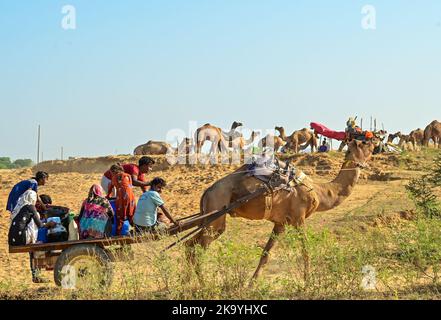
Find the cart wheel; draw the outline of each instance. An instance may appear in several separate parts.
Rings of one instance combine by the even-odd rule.
[[[64,289],[82,289],[100,287],[105,288],[110,286],[113,278],[113,270],[110,258],[106,252],[106,251],[94,245],[77,245],[64,250],[57,260],[54,269],[54,279],[57,286],[60,286]]]

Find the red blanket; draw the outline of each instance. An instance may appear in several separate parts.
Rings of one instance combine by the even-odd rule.
[[[339,132],[332,130],[321,124],[312,122],[310,125],[313,130],[314,130],[316,134],[319,134],[331,139],[334,139],[342,141],[346,139],[346,133],[344,132]]]

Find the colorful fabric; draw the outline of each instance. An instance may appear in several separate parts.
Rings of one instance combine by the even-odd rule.
[[[110,236],[111,230],[111,225],[114,213],[109,201],[104,196],[104,190],[98,185],[94,185],[90,190],[88,198],[84,201],[80,215],[80,239],[97,238],[104,238]]]
[[[34,179],[28,179],[30,180],[25,180],[20,182],[14,186],[9,195],[6,210],[11,212],[11,214],[14,210],[16,206],[19,199],[26,191],[31,190],[38,192],[38,182]]]
[[[125,173],[130,175],[131,176],[136,176],[138,180],[138,181],[145,182],[146,180],[145,181],[146,178],[144,174],[140,173],[140,170],[138,166],[134,164],[123,164],[122,166],[124,170]],[[112,180],[112,174],[110,170],[109,170],[105,172],[104,176],[110,180]]]
[[[152,227],[158,223],[158,219],[157,208],[165,204],[161,197],[159,193],[155,191],[147,191],[140,197],[133,220],[136,225],[144,227]]]
[[[116,206],[117,228],[117,235],[120,235],[123,227],[124,221],[128,219],[130,222],[130,224],[133,224],[133,218],[136,208],[136,201],[135,196],[133,191],[132,180],[131,175],[126,173],[119,173],[121,174],[114,175],[112,179],[112,183],[109,187],[109,193],[115,187],[117,191]]]
[[[319,134],[331,139],[334,139],[342,141],[346,139],[346,133],[344,132],[339,132],[332,130],[321,124],[312,122],[309,126],[314,130],[316,134]]]
[[[38,227],[42,227],[39,214],[36,210],[35,205],[37,200],[37,196],[36,192],[32,190],[28,190],[19,198],[11,217],[11,224],[9,232],[9,245],[22,245],[34,243],[36,242],[38,235]]]

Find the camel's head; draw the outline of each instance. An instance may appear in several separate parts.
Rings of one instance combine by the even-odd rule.
[[[278,131],[280,133],[285,129],[282,127],[277,127],[276,125],[275,130]]]
[[[251,136],[252,140],[258,139],[260,136],[260,132],[258,131],[252,131],[252,132]]]
[[[364,142],[357,140],[353,140],[348,143],[348,150],[346,154],[346,161],[352,161],[359,167],[367,167],[367,163],[371,158],[375,147],[373,142],[369,141],[368,142]]]
[[[234,121],[231,128],[233,130],[238,129],[236,128],[241,127],[244,125],[240,122],[238,122]]]

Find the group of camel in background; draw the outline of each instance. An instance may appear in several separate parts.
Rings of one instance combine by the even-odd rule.
[[[170,153],[187,154],[194,153],[199,154],[207,141],[211,142],[210,154],[222,153],[226,153],[230,151],[237,151],[239,152],[248,148],[252,148],[256,140],[260,138],[260,133],[253,131],[249,139],[245,138],[238,128],[244,126],[241,122],[234,121],[229,132],[225,132],[220,128],[211,124],[207,124],[197,129],[194,138],[184,138],[182,142],[175,148],[166,142],[158,141],[151,141],[137,147],[134,152],[135,155],[164,155]],[[269,148],[276,152],[280,151],[284,153],[297,153],[308,148],[313,152],[318,150],[318,137],[312,130],[305,128],[300,130],[294,131],[291,135],[287,135],[284,127],[274,127],[279,135],[268,134],[259,140],[258,147],[261,150]],[[391,134],[387,137],[387,143],[392,144],[399,138],[398,145],[401,149],[409,148],[409,143],[415,151],[420,146],[428,146],[431,140],[436,147],[441,147],[441,122],[434,120],[427,126],[425,130],[417,129],[406,135],[399,132]],[[376,136],[384,136],[388,133],[381,129]],[[342,151],[346,144],[343,142],[340,146],[339,151]]]
[[[207,141],[211,142],[210,154],[223,153],[231,151],[241,151],[251,147],[260,136],[259,132],[253,131],[249,139],[247,139],[237,129],[244,124],[234,121],[229,132],[225,132],[220,128],[210,124],[206,124],[196,130],[194,139],[190,138],[184,138],[182,142],[175,148],[168,143],[160,141],[149,141],[145,144],[138,146],[133,153],[136,155],[163,155],[170,153],[189,154],[193,152],[199,154]],[[314,132],[306,128],[294,132],[287,137],[284,127],[276,127],[275,129],[280,135],[268,134],[259,141],[258,146],[259,149],[270,148],[275,151],[290,152],[297,153],[310,147],[312,152],[318,149],[318,139]]]
[[[283,188],[278,191],[260,195],[253,199],[245,202],[229,212],[234,217],[240,217],[250,220],[266,220],[274,223],[274,228],[262,253],[259,264],[253,276],[253,280],[257,279],[268,262],[270,253],[277,240],[277,236],[283,233],[289,224],[301,231],[301,240],[304,265],[304,275],[305,281],[309,281],[309,268],[310,260],[306,245],[307,236],[304,227],[306,219],[316,212],[328,211],[340,205],[345,199],[351,195],[358,180],[362,169],[367,167],[367,163],[374,152],[377,141],[386,137],[387,133],[383,129],[380,134],[374,133],[375,139],[364,142],[350,139],[344,142],[347,148],[344,162],[338,175],[333,181],[326,183],[317,183],[307,176],[300,182],[289,188]],[[249,173],[249,165],[243,166],[219,180],[204,191],[200,203],[200,215],[218,211],[237,201],[261,188],[264,182]],[[257,135],[254,131],[249,140],[245,140],[242,134],[235,130],[243,124],[234,122],[229,133],[223,132],[220,128],[207,124],[198,129],[195,135],[196,146],[194,151],[200,152],[204,143],[208,140],[212,142],[212,152],[218,152],[225,148],[243,147],[256,139]],[[288,136],[281,126],[274,129],[279,132],[279,136],[268,134],[259,141],[259,147],[272,147],[275,152],[281,149],[285,151],[290,150],[297,152],[310,146],[312,152],[317,146],[317,137],[315,132],[307,129],[299,130]],[[198,245],[207,250],[211,243],[220,237],[226,231],[226,214],[207,224],[191,238],[185,242],[187,257],[193,264],[198,274],[202,275],[195,249]],[[401,144],[411,142],[414,146],[421,145],[428,146],[431,139],[436,147],[441,147],[441,122],[434,121],[428,125],[424,131],[420,129],[412,131],[408,136],[398,133],[389,135],[387,143],[393,143],[394,139],[399,138]],[[177,149],[185,149],[194,145],[192,139],[186,138]],[[290,173],[290,161],[284,163],[277,159],[278,166]],[[167,152],[172,147],[159,142],[157,151]],[[154,142],[150,142],[146,145],[138,147],[137,152],[145,151],[151,154],[153,150],[144,149],[149,145],[154,146]]]
[[[409,147],[409,143],[411,145],[413,150],[417,150],[419,147],[423,146],[428,147],[431,140],[435,147],[441,148],[441,122],[434,120],[423,130],[420,128],[412,131],[407,135],[398,132],[394,134],[389,134],[387,142],[392,144],[398,138],[398,147],[405,149]]]

